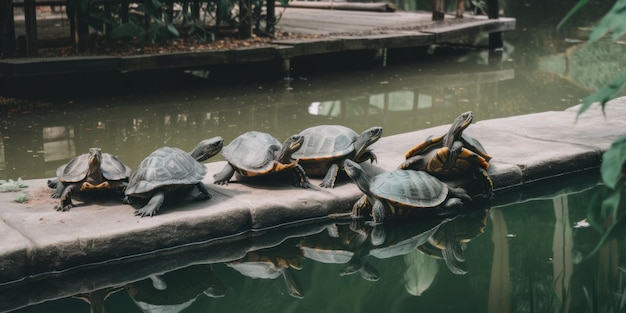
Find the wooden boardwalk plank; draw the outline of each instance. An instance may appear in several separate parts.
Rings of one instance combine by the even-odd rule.
[[[17,77],[105,71],[124,72],[178,68],[185,69],[216,65],[281,60],[310,55],[356,50],[373,50],[387,48],[417,47],[449,42],[482,33],[509,31],[515,29],[515,18],[502,18],[498,20],[490,20],[483,16],[467,16],[462,19],[456,19],[449,15],[442,21],[431,21],[431,12],[378,12],[291,8],[278,9],[279,21],[276,28],[280,32],[319,35],[309,39],[275,40],[268,44],[256,47],[222,50],[201,51],[119,57],[80,57],[58,58],[10,59],[0,60],[0,77]]]

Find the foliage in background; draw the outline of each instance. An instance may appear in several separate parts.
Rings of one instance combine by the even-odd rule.
[[[105,25],[112,25],[112,30],[109,38],[116,39],[135,39],[141,43],[152,43],[182,36],[198,35],[202,40],[215,39],[214,34],[209,29],[220,30],[224,27],[232,29],[236,28],[239,24],[238,8],[239,0],[184,0],[180,1],[160,0],[144,0],[131,6],[128,11],[127,21],[122,21],[121,6],[115,6],[111,11],[107,10],[101,5],[92,0],[78,0],[68,2],[68,15],[73,14],[76,9],[82,22],[86,22],[90,27],[100,32],[105,32]],[[266,17],[262,13],[263,1],[253,0],[252,3],[255,7],[255,13],[253,17],[258,28],[261,20]],[[192,14],[190,7],[195,4],[199,8],[199,12]],[[281,5],[288,6],[288,0],[280,0]]]
[[[593,251],[584,259],[588,259],[597,254],[606,243],[612,240],[626,237],[626,135],[613,142],[610,148],[604,153],[600,169],[603,182],[606,188],[592,198],[587,219],[594,228],[603,235]],[[592,31],[589,38],[589,43],[591,44],[611,33],[611,39],[616,41],[626,34],[626,0],[617,0],[615,4],[605,15],[600,22]],[[588,96],[584,99],[577,116],[583,113],[594,103],[599,103],[604,113],[605,104],[616,96],[626,84],[626,71],[623,71],[610,83],[593,94]],[[588,0],[580,0],[568,14],[562,19],[557,28],[561,27],[576,13],[590,1]]]
[[[617,40],[626,34],[626,0],[617,0],[613,7],[605,15],[597,26],[592,31],[589,38],[589,42],[592,43],[596,41],[610,33],[612,40]],[[618,93],[626,84],[626,72],[622,72],[614,81],[597,92],[585,98],[581,107],[578,113],[579,115],[588,109],[594,103],[599,102],[604,111],[604,105]],[[589,2],[589,0],[580,0],[557,25],[557,29],[561,28],[570,18]]]

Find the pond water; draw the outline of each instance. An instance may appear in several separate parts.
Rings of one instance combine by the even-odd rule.
[[[0,296],[1,309],[13,309],[17,312],[88,312],[148,312],[313,312],[409,312],[420,310],[437,312],[623,312],[626,289],[622,258],[626,249],[617,239],[610,240],[598,253],[587,258],[600,239],[600,232],[583,224],[595,194],[602,192],[603,186],[594,186],[594,177],[585,177],[576,188],[566,185],[554,195],[494,208],[476,208],[466,215],[444,219],[429,218],[401,223],[386,223],[382,229],[385,239],[383,244],[373,245],[371,226],[345,223],[307,224],[241,236],[224,241],[199,244],[142,258],[114,262],[18,287]],[[77,292],[74,296],[22,307],[30,301],[37,303],[64,292]]]
[[[449,123],[461,112],[474,110],[475,121],[552,110],[561,110],[580,103],[583,98],[626,68],[626,45],[602,41],[592,46],[585,44],[586,28],[597,21],[609,4],[600,4],[578,16],[559,32],[554,27],[576,1],[554,2],[530,0],[502,2],[505,15],[517,18],[517,31],[505,34],[505,49],[500,62],[492,61],[485,50],[439,47],[429,50],[389,51],[386,68],[367,60],[372,55],[327,56],[321,65],[310,66],[310,60],[296,60],[292,79],[257,80],[266,67],[262,64],[253,71],[230,72],[213,68],[207,80],[180,73],[136,75],[105,83],[99,79],[70,85],[60,80],[37,83],[37,90],[15,91],[0,97],[0,178],[34,179],[52,177],[57,167],[94,146],[116,155],[133,168],[158,146],[171,145],[189,150],[204,138],[220,135],[228,142],[247,130],[266,130],[281,139],[311,125],[342,124],[359,131],[375,125],[383,126],[385,136]],[[107,312],[198,312],[217,311],[240,312],[320,312],[402,312],[423,309],[436,312],[610,312],[624,312],[619,300],[624,298],[623,246],[614,241],[592,259],[576,265],[598,242],[599,234],[591,228],[575,229],[572,225],[585,217],[590,200],[601,186],[579,193],[561,192],[557,196],[494,208],[479,208],[472,214],[449,220],[427,220],[408,225],[385,225],[386,241],[382,247],[370,247],[369,226],[317,225],[273,231],[241,239],[246,244],[265,248],[221,263],[210,252],[235,250],[238,245],[218,245],[213,249],[202,246],[172,252],[163,258],[146,257],[145,263],[122,263],[113,269],[86,269],[55,281],[17,287],[3,296],[0,311],[33,312],[88,312],[89,305],[78,297],[58,299],[59,290],[93,291],[87,286],[110,287],[90,294],[93,307],[100,307],[98,299],[111,293],[104,303]],[[350,275],[339,275],[355,251],[365,259],[362,270]],[[459,253],[456,262],[451,252],[432,244],[447,242],[443,247]],[[292,296],[285,277],[293,278]],[[485,43],[487,38],[476,38],[475,43]],[[359,60],[360,67],[355,69],[353,60]],[[405,2],[398,6],[414,9]],[[48,301],[23,307],[26,303]]]

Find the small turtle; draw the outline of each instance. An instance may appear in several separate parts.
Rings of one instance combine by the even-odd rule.
[[[382,222],[387,215],[394,216],[404,215],[426,209],[437,209],[446,212],[453,211],[463,207],[463,201],[472,201],[463,188],[452,188],[426,172],[409,170],[396,170],[382,173],[370,178],[360,165],[350,160],[346,160],[344,166],[345,170],[348,175],[365,195],[354,204],[352,213],[354,217],[364,216],[361,211],[371,209],[373,222],[377,224]]]
[[[157,213],[163,202],[167,193],[177,190],[195,186],[201,192],[197,199],[210,199],[211,195],[202,181],[206,173],[206,168],[201,162],[206,160],[218,153],[223,148],[223,140],[220,136],[209,139],[203,140],[189,153],[177,148],[167,147],[159,148],[143,160],[132,175],[125,192],[126,196],[124,200],[127,204],[132,204],[132,198],[150,199],[146,205],[135,211],[135,215],[142,216],[152,216]]]
[[[253,177],[292,170],[296,179],[296,186],[304,188],[309,188],[309,182],[304,170],[298,163],[298,160],[292,161],[291,155],[301,147],[303,140],[302,135],[294,135],[286,139],[282,145],[276,138],[267,133],[253,131],[249,131],[239,136],[223,149],[222,153],[228,163],[225,166],[222,171],[214,175],[215,184],[227,184],[235,172],[244,177]]]
[[[326,188],[333,188],[339,171],[341,169],[344,160],[349,159],[359,163],[368,160],[372,162],[376,160],[375,154],[369,149],[370,145],[376,142],[382,135],[382,127],[373,127],[366,130],[359,135],[351,129],[340,125],[321,125],[308,128],[302,131],[300,135],[304,136],[304,141],[301,148],[291,156],[292,158],[300,160],[300,163],[308,175],[325,175],[320,186]]]
[[[90,148],[88,153],[83,154],[72,159],[66,164],[59,167],[56,172],[58,178],[48,181],[48,187],[55,189],[51,196],[53,198],[60,198],[61,204],[54,207],[58,211],[69,211],[74,205],[71,199],[74,192],[79,191],[107,189],[123,191],[127,184],[131,169],[120,160],[111,154],[103,153],[100,148]]]

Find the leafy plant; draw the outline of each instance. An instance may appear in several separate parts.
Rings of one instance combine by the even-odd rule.
[[[612,40],[617,40],[626,34],[626,19],[623,14],[626,14],[626,0],[617,0],[613,7],[605,15],[600,22],[592,31],[589,38],[589,42],[592,43],[610,33]],[[585,98],[578,114],[579,115],[586,111],[593,103],[599,102],[604,112],[604,105],[617,94],[626,84],[626,72],[622,72],[615,80],[608,85],[597,92]],[[557,25],[558,30],[574,15],[590,1],[588,0],[580,0]]]
[[[584,259],[588,259],[596,254],[608,241],[626,236],[626,197],[626,135],[613,142],[610,148],[604,153],[600,169],[603,182],[606,188],[592,198],[587,218],[591,225],[603,235],[593,251]],[[626,20],[623,16],[626,12],[626,0],[617,0],[613,7],[605,15],[591,33],[588,41],[591,44],[610,33],[612,40],[617,40],[626,34]],[[626,84],[626,72],[622,72],[610,83],[593,94],[585,97],[576,117],[584,112],[594,103],[600,103],[603,113],[606,103],[617,95]],[[580,0],[557,25],[557,29],[562,27],[570,18],[589,2],[589,0]]]

